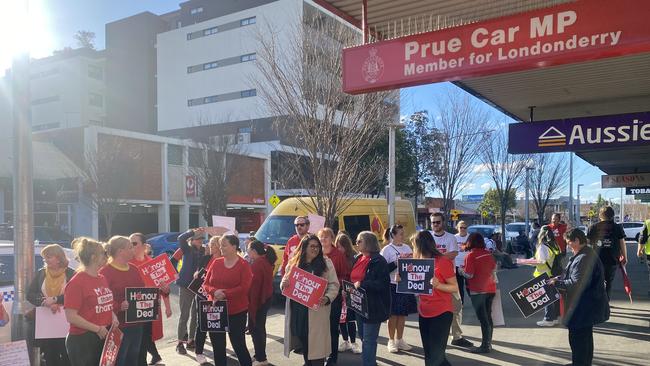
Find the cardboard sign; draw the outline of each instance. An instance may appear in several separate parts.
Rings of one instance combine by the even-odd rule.
[[[361,287],[357,289],[355,288],[353,283],[347,281],[343,281],[343,286],[345,293],[345,299],[348,310],[351,310],[364,317],[368,319],[368,300],[366,295],[366,291]]]
[[[319,230],[324,228],[325,226],[325,217],[313,214],[309,214],[308,219],[310,223],[309,228],[309,232],[312,233],[317,234]]]
[[[201,269],[198,274],[197,278],[195,278],[189,283],[188,289],[197,296],[198,296],[200,300],[207,300],[208,296],[205,292],[202,286],[205,279],[207,273],[206,269]]]
[[[347,321],[347,306],[345,300],[345,298],[343,298],[342,301],[341,316],[340,314],[339,323],[341,324],[345,324]]]
[[[497,288],[492,304],[491,311],[492,320],[494,326],[505,326],[505,320],[503,312],[502,302],[501,299],[500,290]]]
[[[549,305],[559,300],[560,296],[555,287],[547,284],[549,277],[546,273],[544,273],[510,291],[510,295],[521,312],[527,318],[537,312]]]
[[[227,301],[218,301],[213,303],[212,301],[199,301],[199,329],[204,332],[228,332],[228,320]]]
[[[117,360],[117,356],[122,342],[123,334],[119,327],[112,326],[106,337],[104,344],[100,361],[99,366],[114,366]]]
[[[128,309],[125,312],[125,323],[149,322],[158,319],[160,301],[160,289],[153,287],[127,287],[125,290],[125,298],[129,305]]]
[[[318,306],[320,299],[324,296],[327,284],[327,280],[305,271],[295,266],[291,268],[289,275],[289,283],[282,292],[284,296],[301,304],[309,308],[316,309]]]
[[[0,344],[0,366],[30,366],[29,355],[27,351],[27,345],[25,340],[21,340],[19,341],[9,342]]]
[[[232,217],[221,216],[213,215],[212,218],[212,226],[214,227],[225,228],[229,230],[224,234],[232,234],[235,232],[236,228],[236,218]]]
[[[431,284],[431,281],[434,274],[434,258],[428,258],[426,259],[398,259],[397,263],[398,271],[401,281],[398,282],[396,291],[399,293],[414,294],[423,294],[428,295],[432,294],[433,288]]]
[[[146,286],[151,287],[158,287],[171,284],[177,279],[178,275],[166,253],[163,253],[138,267],[142,278]]]
[[[40,306],[35,308],[35,339],[65,338],[69,332],[70,325],[66,319],[64,308],[60,307],[56,313],[53,313],[49,307],[42,307]]]

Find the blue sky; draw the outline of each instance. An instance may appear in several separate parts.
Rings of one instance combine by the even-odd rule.
[[[178,9],[179,0],[30,0],[31,14],[33,21],[31,26],[33,45],[31,55],[36,58],[48,56],[55,50],[68,46],[75,47],[72,35],[79,30],[87,30],[96,33],[96,49],[104,49],[104,28],[107,23],[145,11],[160,14]],[[599,192],[606,198],[620,201],[620,189],[600,189],[600,181],[601,171],[576,157],[575,162],[574,187],[579,183],[584,185],[581,190],[581,196],[586,200],[594,200]],[[444,93],[446,88],[456,88],[447,82],[404,89],[402,94],[408,96],[402,100],[401,115],[407,115],[418,110],[426,109],[435,114],[435,97],[440,93]],[[15,24],[15,16],[5,9],[0,15],[0,44],[5,44],[15,40],[16,29],[12,28],[12,20]],[[464,194],[479,194],[484,192],[490,182],[486,177],[479,176]],[[11,61],[10,52],[0,50],[0,71],[10,67]],[[496,119],[507,118],[498,111],[493,110]],[[15,4],[25,0],[8,0],[7,4]],[[568,196],[568,188],[564,194]]]

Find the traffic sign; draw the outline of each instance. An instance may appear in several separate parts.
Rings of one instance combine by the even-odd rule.
[[[269,198],[269,202],[275,209],[280,202],[281,201],[279,197],[275,194],[274,194]]]

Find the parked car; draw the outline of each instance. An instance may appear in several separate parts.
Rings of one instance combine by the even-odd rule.
[[[69,234],[61,230],[52,227],[36,226],[34,228],[34,240],[39,243],[50,244],[58,244],[65,248],[70,248],[73,237]],[[14,237],[14,229],[13,225],[5,224],[0,224],[0,242],[13,243]]]
[[[178,232],[167,232],[163,233],[158,233],[151,236],[145,241],[152,246],[153,256],[156,256],[162,253],[166,253],[171,256],[175,252],[178,247],[178,236],[182,233]]]
[[[626,237],[627,240],[633,240],[638,242],[640,234],[643,229],[644,223],[642,222],[623,222],[621,224],[624,230]]]
[[[529,233],[532,229],[532,223],[529,223],[529,229],[530,230],[526,231],[526,226],[525,222],[515,222],[506,224],[505,231],[506,229],[505,240],[505,246],[512,242],[519,234],[521,231]]]
[[[496,233],[500,233],[501,229],[500,226],[496,225],[472,225],[467,228],[469,234],[478,232],[479,233],[485,238],[490,238],[490,236],[496,232]]]

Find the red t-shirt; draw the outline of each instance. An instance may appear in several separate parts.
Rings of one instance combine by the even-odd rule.
[[[137,325],[136,323],[129,324],[125,323],[126,312],[120,310],[121,304],[125,299],[125,289],[128,287],[145,287],[144,283],[140,275],[140,273],[135,266],[129,264],[128,270],[122,270],[115,267],[111,264],[107,264],[98,271],[105,277],[109,287],[113,293],[114,301],[114,310],[120,323],[120,328]]]
[[[558,246],[563,253],[566,252],[566,243],[564,239],[564,233],[565,233],[567,229],[567,225],[565,224],[557,224],[559,225],[552,224],[548,224],[549,228],[552,230],[555,237],[555,241]]]
[[[298,247],[300,243],[301,239],[300,238],[297,234],[295,234],[288,240],[283,253],[283,260],[282,265],[280,269],[282,274],[285,274],[285,269],[291,256]]]
[[[470,292],[479,293],[496,293],[496,284],[494,278],[494,271],[496,267],[496,262],[492,254],[484,248],[471,249],[471,252],[466,256],[464,269],[465,273],[473,275],[472,279],[467,279],[467,286]]]
[[[429,318],[438,316],[446,312],[453,312],[452,295],[453,294],[434,289],[432,295],[420,295],[419,298],[420,299],[418,308],[419,314],[423,317]],[[454,277],[455,279],[455,267],[453,261],[443,256],[435,257],[435,265],[434,276],[443,284],[447,283],[446,279]]]
[[[112,323],[113,303],[113,294],[108,285],[107,281],[101,274],[96,277],[91,276],[85,272],[77,272],[70,280],[67,284],[64,291],[64,308],[73,309],[77,310],[79,315],[86,320],[99,326],[108,326]],[[80,335],[89,332],[70,323],[70,328],[69,333],[73,335]]]
[[[368,256],[362,255],[356,262],[353,267],[350,274],[350,282],[354,283],[362,281],[365,277],[366,272],[371,258]]]
[[[144,264],[148,262],[153,259],[150,256],[146,255],[145,255],[143,259],[144,260],[138,260],[138,259],[134,257],[133,259],[129,261],[129,263],[137,267],[139,267]]]
[[[256,313],[260,307],[268,301],[273,296],[273,267],[265,257],[263,256],[254,261],[251,265],[252,277],[252,282],[249,293],[249,322],[254,322]]]
[[[339,251],[336,247],[332,247],[332,249],[329,254],[326,255],[332,262],[336,272],[338,279],[341,284],[343,280],[349,281],[350,277],[350,271],[349,264],[343,253]]]
[[[204,281],[203,288],[208,295],[208,299],[212,301],[214,292],[219,289],[224,291],[228,305],[228,315],[237,314],[247,310],[249,305],[249,293],[252,283],[252,272],[249,264],[242,258],[238,256],[238,260],[232,268],[226,268],[225,263],[225,258],[221,257],[214,260],[207,270],[206,277]]]

